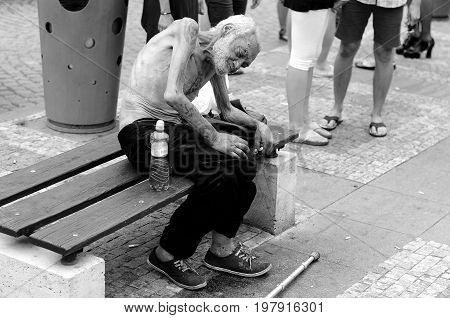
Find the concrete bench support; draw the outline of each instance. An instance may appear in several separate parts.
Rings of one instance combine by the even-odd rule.
[[[269,159],[265,159],[262,163],[255,180],[257,188],[257,194],[253,203],[250,209],[244,217],[244,222],[250,225],[264,230],[272,234],[276,235],[295,225],[295,191],[297,183],[297,172],[298,168],[296,163],[298,155],[284,151],[280,151],[278,158]]]
[[[0,297],[61,297],[65,298],[84,297],[105,297],[105,265],[103,259],[90,255],[80,255],[73,265],[61,265],[61,255],[33,245],[29,243],[27,238],[22,238],[18,239],[0,233]]]

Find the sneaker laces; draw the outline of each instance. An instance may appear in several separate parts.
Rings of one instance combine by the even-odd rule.
[[[198,274],[196,270],[194,270],[190,264],[187,261],[183,260],[176,260],[174,263],[175,267],[180,270],[180,271],[184,273],[185,271],[190,270],[191,270],[197,274]]]
[[[249,264],[249,268],[252,269],[252,260],[258,258],[254,255],[253,255],[250,249],[241,243],[239,241],[239,248],[237,252],[235,254],[237,257],[242,259],[248,263]]]

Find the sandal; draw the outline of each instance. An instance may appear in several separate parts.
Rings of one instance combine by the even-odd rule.
[[[327,123],[326,125],[322,125],[321,123],[320,127],[326,130],[331,131],[333,130],[340,125],[343,121],[340,117],[336,116],[329,116],[327,115],[323,117],[323,120],[327,121]],[[332,120],[333,122],[334,120],[335,124],[333,127],[330,127],[328,126]]]
[[[355,67],[362,69],[371,70],[375,70],[375,64],[370,63],[368,60],[364,59],[365,60],[359,60],[356,62],[355,63]],[[396,67],[396,63],[393,63],[393,68],[395,71]]]
[[[375,70],[375,62],[372,63],[372,61],[366,59],[362,59],[355,62],[355,66],[358,68],[369,70]]]
[[[299,136],[297,139],[293,140],[293,142],[298,143],[300,143],[313,146],[323,146],[328,145],[328,139],[318,134],[311,130],[309,130],[304,138]]]
[[[328,139],[332,139],[332,135],[326,130],[319,126],[316,122],[312,122],[310,125],[310,128],[315,132],[323,137],[327,138]]]
[[[385,124],[381,122],[382,123],[377,123],[371,122],[369,126],[369,134],[374,137],[383,137],[387,135],[387,133],[383,134],[378,134],[378,129],[382,127],[386,127],[386,125]],[[376,133],[372,133],[372,127],[375,127],[376,131]]]

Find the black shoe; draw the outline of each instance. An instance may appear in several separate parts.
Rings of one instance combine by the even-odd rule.
[[[288,37],[286,35],[286,30],[284,29],[280,29],[279,34],[279,39],[286,42],[288,41]]]
[[[204,262],[205,266],[211,269],[228,273],[244,277],[258,277],[268,272],[272,268],[272,264],[258,261],[256,256],[246,247],[240,243],[238,245],[231,255],[224,257],[220,257],[213,254],[212,252],[208,251],[205,257]]]
[[[406,50],[413,46],[419,41],[419,37],[413,32],[409,32],[407,37],[404,41],[401,46],[396,48],[396,53],[400,55],[403,55]]]
[[[432,54],[432,51],[435,44],[434,38],[430,38],[432,39],[427,41],[422,40],[418,41],[415,45],[406,50],[403,55],[407,58],[421,58],[422,51],[426,51],[426,58],[431,58]]]
[[[154,269],[168,277],[170,280],[180,287],[190,290],[196,290],[205,287],[207,283],[204,278],[188,265],[185,260],[173,260],[166,262],[161,262],[157,257],[155,252],[156,247],[150,254],[146,262]]]

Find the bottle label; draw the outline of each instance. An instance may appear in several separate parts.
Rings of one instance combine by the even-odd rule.
[[[154,157],[164,157],[168,155],[168,146],[166,142],[164,141],[160,141],[162,142],[153,142],[151,145],[151,155]]]

